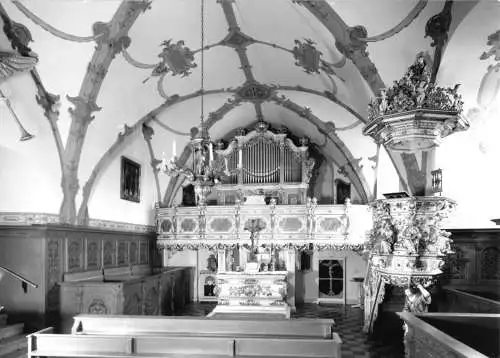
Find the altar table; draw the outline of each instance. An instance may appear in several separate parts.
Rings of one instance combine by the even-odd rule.
[[[287,271],[271,271],[269,272],[257,272],[253,273],[241,272],[221,272],[217,274],[218,286],[218,303],[211,316],[219,313],[224,314],[273,314],[282,315],[286,318],[290,318],[290,308],[286,301],[287,295]]]

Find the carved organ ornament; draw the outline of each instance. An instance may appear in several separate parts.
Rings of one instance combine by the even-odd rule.
[[[254,130],[246,134],[242,130],[224,149],[224,142],[219,142],[215,151],[217,160],[222,163],[226,175],[216,187],[218,192],[234,192],[242,202],[244,195],[260,193],[274,197],[278,196],[283,204],[281,193],[285,192],[294,192],[298,194],[298,203],[305,203],[305,198],[315,162],[308,154],[308,138],[302,138],[298,147],[285,133],[273,133],[266,122],[259,122]]]

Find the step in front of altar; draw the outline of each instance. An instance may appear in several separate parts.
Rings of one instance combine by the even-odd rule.
[[[286,304],[276,306],[265,305],[217,305],[211,313],[206,316],[210,318],[231,319],[244,319],[275,320],[290,319],[290,307]]]

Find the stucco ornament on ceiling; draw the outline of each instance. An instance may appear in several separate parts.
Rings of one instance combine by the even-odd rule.
[[[171,39],[162,42],[163,49],[162,51],[158,56],[162,59],[160,63],[156,65],[152,72],[151,76],[159,76],[171,72],[173,76],[178,75],[185,77],[191,74],[191,69],[196,68],[197,64],[194,61],[194,53],[186,46],[184,41],[180,40],[173,44]]]
[[[304,42],[298,41],[300,40],[295,40],[295,46],[293,49],[293,54],[296,61],[296,65],[304,68],[305,73],[319,73],[320,63],[322,52],[316,49],[315,44],[312,40],[306,38]]]

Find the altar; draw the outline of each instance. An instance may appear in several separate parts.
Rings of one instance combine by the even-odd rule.
[[[286,301],[287,297],[287,271],[276,271],[274,272],[256,272],[252,273],[242,272],[222,272],[217,275],[218,296],[217,305],[210,315],[242,313],[243,314],[273,314],[282,315],[286,318],[290,318],[290,307]]]

